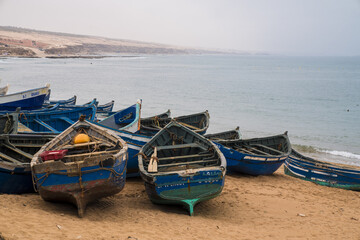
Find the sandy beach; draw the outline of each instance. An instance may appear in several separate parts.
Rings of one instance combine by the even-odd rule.
[[[227,175],[224,189],[220,197],[198,204],[195,208],[195,216],[190,217],[185,209],[180,206],[155,205],[151,203],[145,192],[143,183],[140,178],[128,179],[124,190],[117,195],[99,200],[88,206],[84,218],[78,218],[76,208],[68,204],[44,202],[38,194],[11,195],[0,195],[0,219],[2,223],[0,227],[1,239],[136,239],[140,240],[149,239],[360,239],[360,192],[350,191],[320,186],[315,184],[290,177],[284,174],[282,166],[274,175],[257,177],[235,174]]]

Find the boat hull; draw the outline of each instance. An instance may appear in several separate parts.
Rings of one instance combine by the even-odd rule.
[[[41,108],[44,103],[45,98],[49,88],[47,85],[47,87],[30,90],[3,96],[0,97],[0,110],[13,111],[14,111],[19,107],[23,110],[30,110],[37,109]]]
[[[34,192],[34,187],[33,187],[31,171],[30,164],[14,165],[10,163],[0,162],[0,183],[1,181],[0,189],[0,193],[11,194],[17,194],[30,193]]]
[[[221,144],[214,142],[218,147],[225,157],[227,162],[227,170],[231,172],[237,172],[245,174],[257,176],[260,175],[270,175],[280,168],[280,166],[284,163],[288,156],[278,157],[269,157],[255,156],[247,154],[242,153],[226,147]]]
[[[284,167],[284,171],[287,175],[298,178],[304,180],[313,182],[320,185],[325,186],[345,189],[349,190],[360,191],[360,170],[355,170],[347,169],[335,166],[331,164],[322,163],[315,160],[313,162],[311,161],[301,160],[290,155],[289,159],[285,161]]]
[[[197,203],[214,198],[222,192],[225,180],[224,172],[219,170],[207,170],[198,172],[194,175],[180,175],[176,173],[153,177],[150,182],[145,180],[145,185],[146,191],[151,201],[158,204],[172,204],[185,206],[188,210],[191,216],[194,214],[194,207]],[[147,179],[144,175],[143,179]]]
[[[99,163],[90,166],[77,168],[78,167],[66,168],[62,169],[56,173],[51,173],[46,166],[41,166],[38,170],[37,166],[32,167],[35,175],[35,180],[38,191],[42,198],[47,201],[64,202],[68,202],[74,204],[78,209],[78,215],[83,218],[85,210],[88,203],[101,198],[113,195],[121,191],[125,187],[126,173],[126,161],[120,161],[117,159],[113,167],[101,167]]]

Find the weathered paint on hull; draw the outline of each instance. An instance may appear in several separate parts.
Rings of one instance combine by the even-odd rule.
[[[146,191],[151,201],[160,204],[173,204],[185,206],[188,210],[190,215],[193,216],[194,212],[194,206],[198,203],[215,197],[219,195],[223,188],[225,179],[222,175],[221,171],[214,171],[211,176],[204,175],[212,171],[205,171],[196,176],[178,176],[176,173],[172,176],[157,176],[154,183],[145,182]]]
[[[125,184],[125,178],[121,177],[114,179],[104,179],[85,182],[81,184],[82,186],[78,183],[62,185],[57,185],[53,186],[43,187],[39,189],[39,193],[43,199],[47,201],[64,202],[68,202],[74,204],[78,209],[78,215],[83,218],[86,207],[88,203],[101,198],[113,195],[119,192],[124,188]]]
[[[324,175],[320,174],[314,174],[308,170],[306,171],[307,170],[302,171],[301,169],[290,169],[287,162],[286,164],[285,162],[284,169],[284,173],[290,176],[300,179],[313,182],[319,185],[330,187],[345,189],[347,190],[360,191],[360,184],[347,182],[341,182],[337,180],[334,178],[325,178]]]
[[[49,201],[68,202],[72,203],[78,207],[78,213],[80,217],[83,217],[86,206],[89,202],[118,193],[122,190],[125,184],[126,176],[126,161],[122,161],[120,165],[118,159],[114,167],[102,168],[98,166],[84,167],[81,170],[81,174],[70,172],[68,175],[66,170],[62,170],[58,174],[52,173],[48,174],[48,171],[36,174],[36,183],[39,193],[43,199]]]

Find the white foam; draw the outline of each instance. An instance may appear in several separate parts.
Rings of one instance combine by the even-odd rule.
[[[360,159],[360,155],[359,154],[355,154],[348,152],[343,151],[329,150],[321,150],[321,152],[323,152],[334,155],[339,156],[345,157],[349,158]]]

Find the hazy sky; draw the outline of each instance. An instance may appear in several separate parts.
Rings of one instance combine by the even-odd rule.
[[[0,26],[12,26],[60,32],[102,36],[106,37],[135,40],[193,47],[231,49],[293,55],[360,55],[360,0],[209,0],[65,0],[0,0]]]

